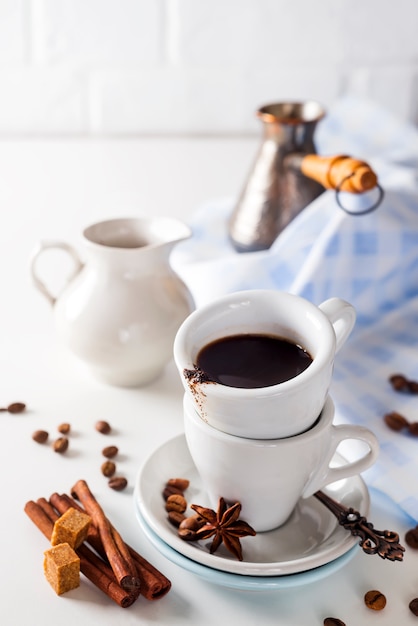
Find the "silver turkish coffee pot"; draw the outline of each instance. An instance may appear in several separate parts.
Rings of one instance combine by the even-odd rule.
[[[228,227],[230,240],[237,251],[246,252],[268,249],[283,229],[309,204],[326,189],[336,189],[338,205],[343,208],[339,196],[340,192],[362,193],[378,188],[378,199],[364,213],[376,209],[383,197],[383,191],[378,184],[377,177],[366,162],[343,155],[323,157],[316,154],[314,135],[317,124],[326,114],[324,108],[314,101],[269,104],[258,109],[257,115],[263,124],[263,139],[254,163],[230,219]]]

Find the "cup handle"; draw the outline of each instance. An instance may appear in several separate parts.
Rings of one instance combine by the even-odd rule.
[[[303,493],[303,497],[307,498],[326,485],[336,481],[351,477],[361,473],[373,465],[376,460],[379,453],[379,444],[375,435],[369,430],[361,426],[351,425],[338,425],[332,427],[332,438],[325,458],[306,487]],[[368,445],[369,449],[362,457],[354,461],[345,463],[341,466],[331,467],[329,465],[336,451],[338,446],[343,440],[361,440]]]
[[[354,326],[356,319],[356,312],[353,306],[346,301],[336,297],[327,300],[320,304],[318,307],[326,316],[333,326],[336,337],[336,353],[338,352],[349,336]]]
[[[70,255],[74,263],[73,269],[67,279],[67,283],[71,281],[82,269],[83,265],[75,249],[69,244],[59,241],[41,241],[34,251],[30,260],[30,268],[32,280],[35,286],[47,299],[51,305],[54,305],[56,301],[56,297],[52,295],[42,280],[38,276],[36,266],[38,260],[42,253],[49,249],[62,249]]]

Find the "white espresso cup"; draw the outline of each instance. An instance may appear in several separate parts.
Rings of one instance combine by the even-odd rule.
[[[232,293],[198,309],[189,315],[179,328],[174,341],[174,357],[185,391],[202,419],[215,428],[236,436],[262,439],[286,437],[302,432],[313,424],[321,412],[331,384],[335,355],[347,339],[355,323],[356,313],[352,305],[339,298],[332,298],[317,306],[305,299],[295,295],[274,290],[250,290]],[[302,347],[312,357],[312,363],[302,372],[284,382],[256,388],[233,387],[217,382],[208,382],[198,375],[197,358],[201,349],[215,341],[229,336],[246,334],[265,335],[281,338]]]
[[[257,532],[269,531],[284,524],[291,514],[300,498],[308,498],[327,484],[359,474],[374,463],[378,454],[378,441],[372,432],[362,426],[352,425],[333,425],[334,405],[329,395],[317,422],[308,430],[292,437],[266,440],[243,438],[225,433],[211,426],[200,418],[189,396],[184,395],[184,424],[186,440],[190,453],[209,498],[212,507],[216,509],[220,496],[230,503],[240,502],[242,506],[242,519],[249,523]],[[330,465],[339,443],[346,440],[359,440],[367,444],[368,450],[363,456],[351,462],[336,466]]]

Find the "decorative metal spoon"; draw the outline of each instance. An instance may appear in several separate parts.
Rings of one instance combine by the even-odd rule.
[[[317,491],[314,495],[319,501],[323,503],[338,520],[339,524],[349,531],[352,535],[360,537],[359,545],[366,554],[377,554],[383,559],[387,559],[393,561],[402,561],[405,549],[399,542],[399,536],[396,532],[387,530],[380,531],[375,529],[372,523],[368,522],[366,518],[357,511],[351,507],[347,507],[336,501],[322,491]]]

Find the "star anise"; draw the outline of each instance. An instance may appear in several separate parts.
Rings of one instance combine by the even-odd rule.
[[[215,552],[223,541],[226,548],[239,560],[243,560],[240,538],[248,535],[255,536],[257,532],[247,523],[239,519],[242,505],[238,502],[229,507],[222,496],[219,500],[217,512],[207,508],[194,504],[190,505],[192,509],[206,521],[205,525],[200,528],[196,533],[196,540],[202,540],[214,537],[209,548],[211,554]]]

